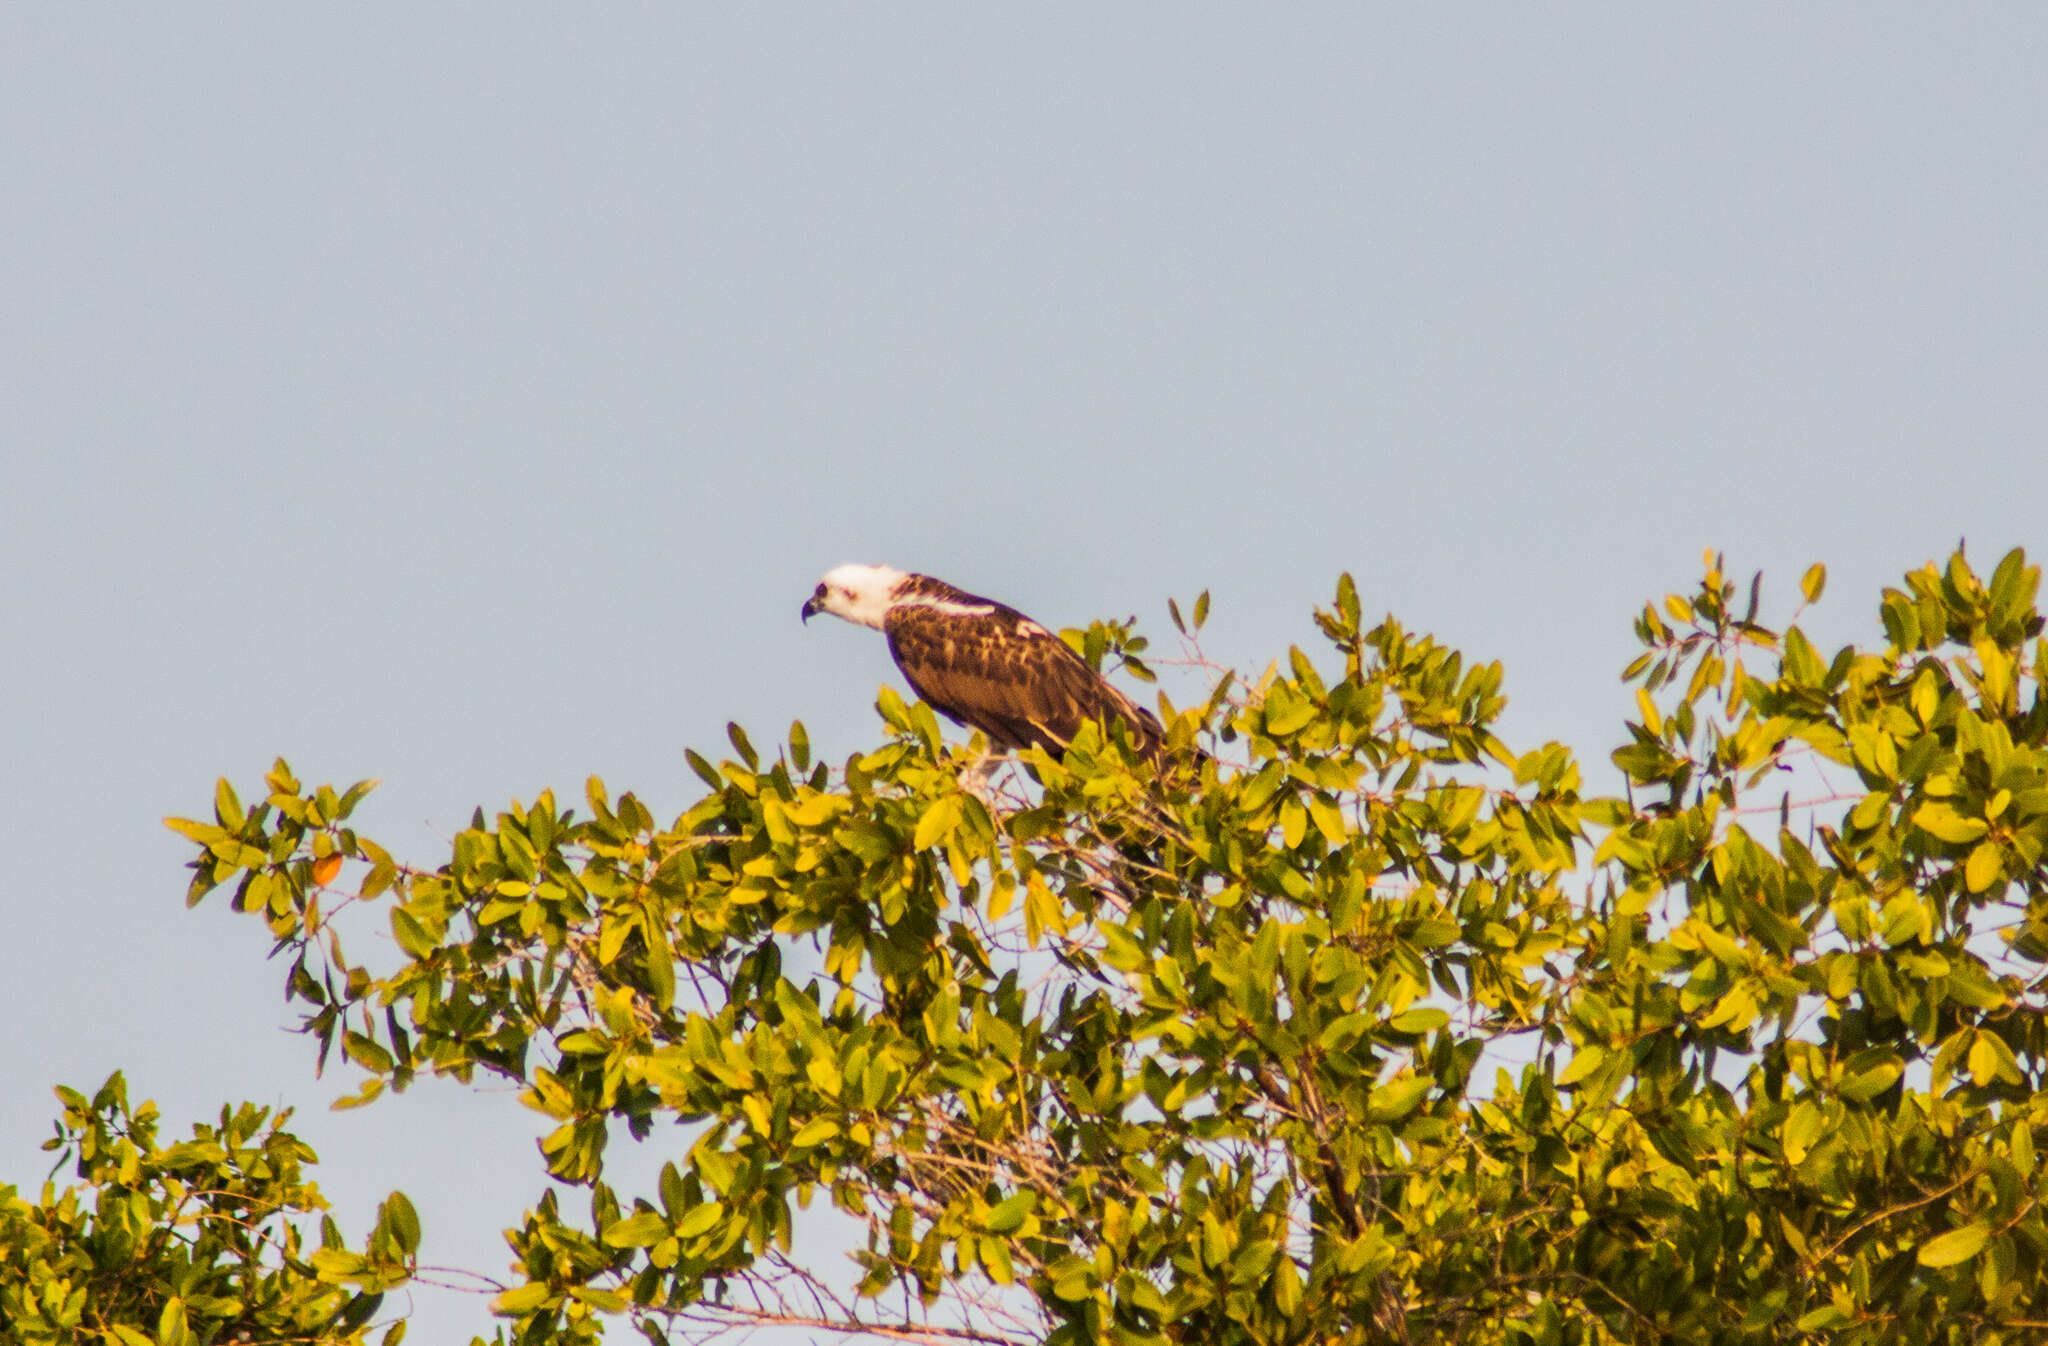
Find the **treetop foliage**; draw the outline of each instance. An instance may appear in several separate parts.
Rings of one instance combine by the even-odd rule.
[[[113,1346],[192,1346],[215,1341],[358,1343],[387,1289],[407,1282],[420,1235],[417,1218],[403,1194],[392,1194],[363,1253],[348,1252],[317,1188],[302,1175],[313,1151],[282,1127],[286,1118],[246,1104],[222,1111],[217,1125],[196,1125],[189,1140],[163,1146],[154,1105],[131,1106],[125,1079],[117,1072],[91,1097],[64,1087],[57,1091],[64,1110],[47,1144],[80,1182],[60,1192],[49,1182],[33,1205],[13,1187],[0,1186],[0,1341],[11,1343],[105,1342]],[[319,1216],[318,1246],[306,1247],[301,1217]],[[404,1335],[401,1323],[382,1339],[392,1346]]]
[[[1738,586],[1712,554],[1697,589],[1643,609],[1619,796],[1591,796],[1567,747],[1512,748],[1497,735],[1503,675],[1389,619],[1368,626],[1349,576],[1314,618],[1325,642],[1250,679],[1200,662],[1202,603],[1172,612],[1212,690],[1198,707],[1161,706],[1174,750],[1159,773],[1093,730],[992,793],[962,787],[975,750],[945,743],[930,709],[881,694],[886,741],[838,766],[814,761],[801,724],[767,755],[736,725],[723,761],[688,755],[706,792],[672,821],[593,779],[573,808],[549,792],[472,823],[432,868],[401,863],[352,824],[368,786],[306,788],[281,761],[251,807],[222,781],[211,821],[173,821],[197,846],[191,900],[222,886],[270,927],[317,1059],[345,1056],[362,1080],[349,1106],[429,1076],[508,1079],[550,1124],[539,1163],[586,1202],[539,1183],[493,1305],[515,1343],[585,1343],[622,1318],[659,1343],[778,1323],[940,1342],[1033,1342],[2022,1342],[2048,1330],[2048,1231],[2035,1152],[2044,1104],[2043,959],[2048,956],[2048,720],[2038,571],[2016,550],[1980,579],[1960,552],[1881,596],[1883,643],[1822,654],[1797,624],[1765,624],[1760,579]],[[404,1239],[311,1266],[370,1293],[412,1264]],[[858,1244],[848,1271],[798,1230],[803,1211],[837,1211]],[[621,1190],[606,1157],[643,1144],[668,1158],[648,1190]],[[1095,661],[1134,659],[1146,648],[1127,625],[1068,634]],[[356,962],[340,936],[376,908],[391,942]]]

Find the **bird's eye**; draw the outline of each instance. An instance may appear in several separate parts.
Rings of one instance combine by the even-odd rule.
[[[814,597],[822,599],[827,595],[827,586],[821,582],[817,587],[814,593]]]

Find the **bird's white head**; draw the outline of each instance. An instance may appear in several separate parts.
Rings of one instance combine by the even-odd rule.
[[[905,573],[890,567],[878,565],[846,564],[835,568],[824,575],[809,600],[803,605],[802,614],[805,621],[816,612],[825,612],[856,624],[880,629],[889,610],[896,588],[906,577]]]

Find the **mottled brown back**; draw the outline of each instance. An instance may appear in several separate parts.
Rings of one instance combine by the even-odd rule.
[[[1064,748],[1087,720],[1125,721],[1135,746],[1156,759],[1165,735],[1155,716],[1110,686],[1058,637],[1006,606],[930,581],[946,592],[927,595],[954,604],[988,607],[990,612],[963,614],[905,604],[891,609],[884,626],[895,662],[920,696],[954,720],[984,732],[997,746],[1013,750],[1028,746]]]

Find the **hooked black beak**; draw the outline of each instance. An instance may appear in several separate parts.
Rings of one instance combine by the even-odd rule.
[[[809,617],[821,610],[822,606],[817,598],[813,597],[804,603],[801,610],[802,621],[807,624]]]

